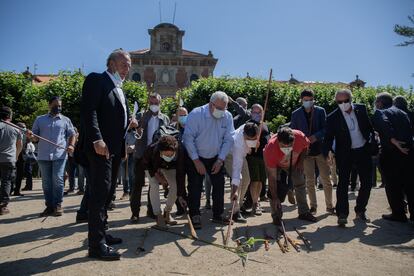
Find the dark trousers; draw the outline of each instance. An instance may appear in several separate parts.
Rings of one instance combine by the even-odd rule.
[[[354,165],[352,168],[351,172],[350,181],[351,189],[354,190],[356,189],[357,183],[358,172],[358,168]]]
[[[225,181],[224,170],[224,165],[221,169],[217,174],[211,174],[212,168],[217,159],[217,157],[209,159],[201,158],[200,156],[200,160],[204,165],[212,183],[212,187],[213,217],[218,218],[223,214],[224,210],[224,185]],[[187,158],[188,178],[188,204],[189,208],[190,216],[200,215],[200,202],[204,177],[204,176],[199,174],[196,170],[195,166],[193,162],[190,158]]]
[[[83,171],[86,179],[86,186],[84,187],[84,191],[85,191],[83,196],[82,199],[79,210],[76,212],[79,214],[88,214],[88,205],[89,193],[89,189],[90,183],[89,185],[90,180],[89,173],[89,168],[87,167],[83,167]],[[80,164],[79,166],[81,166]]]
[[[77,165],[75,162],[75,161],[74,157],[70,156],[68,157],[67,166],[67,171],[69,183],[69,188],[70,190],[74,190],[75,188],[75,177],[77,166]]]
[[[90,179],[88,205],[89,212],[88,217],[88,239],[90,248],[99,248],[100,244],[106,243],[105,236],[104,223],[107,217],[107,207],[111,199],[112,194],[110,193],[115,189],[117,174],[121,160],[121,157],[117,155],[108,159],[103,156],[97,155],[96,153],[88,152],[87,155],[89,166]]]
[[[390,205],[393,215],[397,217],[405,217],[404,195],[406,195],[411,219],[414,219],[414,150],[410,151],[409,155],[405,155],[401,153],[396,149],[382,149],[380,157],[380,161],[383,172],[383,176],[386,182],[385,189],[388,201]]]
[[[0,205],[3,206],[7,206],[9,202],[10,198],[9,198],[12,182],[14,180],[15,174],[15,163],[13,162],[0,162],[0,175],[1,179],[0,192]]]
[[[142,163],[142,158],[136,158],[134,164],[134,175],[135,173],[134,181],[132,184],[131,188],[130,201],[130,205],[131,211],[133,216],[135,216],[139,217],[139,214],[141,206],[141,202],[142,190],[145,184],[145,172],[144,167]],[[149,196],[149,190],[148,192],[147,198],[148,206],[148,210],[151,214],[152,212],[152,208]]]
[[[26,179],[26,183],[24,189],[27,190],[32,190],[33,186],[33,181],[32,172],[33,164],[31,164],[36,162],[32,160],[34,159],[27,159],[24,163],[24,172]]]
[[[16,163],[16,176],[15,180],[14,193],[19,193],[21,188],[21,184],[24,176],[24,161],[21,154],[20,153],[19,158]]]
[[[356,166],[360,181],[360,188],[356,202],[355,212],[365,212],[368,202],[372,185],[372,164],[371,155],[367,146],[361,148],[352,150],[345,156],[336,156],[336,160],[339,180],[336,193],[337,195],[337,201],[336,208],[338,217],[347,218],[349,214],[348,189],[349,185],[350,177],[353,166]]]

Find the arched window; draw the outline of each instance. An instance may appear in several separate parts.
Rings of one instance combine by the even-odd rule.
[[[190,82],[195,81],[199,79],[199,76],[196,74],[192,74],[190,77]]]
[[[141,75],[138,73],[134,73],[132,76],[132,80],[136,82],[140,82],[141,80]]]

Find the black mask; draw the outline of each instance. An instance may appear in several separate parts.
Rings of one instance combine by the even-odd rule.
[[[60,106],[53,106],[51,109],[51,114],[56,115],[60,113],[61,113],[62,109]]]

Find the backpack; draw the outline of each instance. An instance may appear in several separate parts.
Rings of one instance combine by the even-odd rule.
[[[154,132],[152,140],[152,144],[153,143],[157,142],[160,138],[167,135],[175,137],[178,142],[181,142],[181,135],[180,131],[172,126],[166,126],[162,125],[158,130]]]

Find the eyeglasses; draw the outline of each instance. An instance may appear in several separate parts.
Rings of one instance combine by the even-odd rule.
[[[350,102],[350,99],[348,99],[341,101],[337,100],[336,102],[337,104],[348,103]]]

